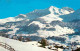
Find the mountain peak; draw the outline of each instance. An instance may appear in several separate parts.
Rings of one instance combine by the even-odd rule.
[[[51,8],[58,8],[54,6],[53,6],[48,7]]]
[[[19,15],[15,17],[17,18],[23,18],[28,17],[24,14],[19,14]]]
[[[73,9],[69,7],[64,7],[61,9],[66,10],[70,12],[74,12],[74,9]]]
[[[53,6],[51,6],[50,5],[49,10],[51,13],[52,14],[56,11],[58,11],[58,8]]]

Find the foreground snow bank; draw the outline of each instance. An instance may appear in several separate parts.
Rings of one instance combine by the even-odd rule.
[[[0,47],[0,51],[10,51],[2,47]]]
[[[4,37],[0,37],[0,42],[6,43],[11,46],[12,48],[14,48],[16,51],[53,51],[48,49],[44,49],[44,48],[39,47],[33,44],[37,44],[36,42],[21,42],[16,40],[12,40],[12,39],[4,38]],[[3,50],[3,48],[0,49],[0,51],[2,51]],[[2,50],[1,50],[2,49]]]

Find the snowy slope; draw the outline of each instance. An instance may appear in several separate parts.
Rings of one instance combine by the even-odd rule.
[[[74,30],[72,29],[67,28],[69,27],[61,27],[58,25],[57,25],[54,27],[51,28],[55,28],[55,31],[51,31],[43,30],[38,30],[38,32],[39,36],[44,37],[49,37],[50,35],[50,37],[54,36],[58,36],[63,35],[70,33],[70,34],[74,33]]]
[[[2,47],[0,47],[0,51],[10,51]]]
[[[31,45],[34,44],[38,44],[35,42],[21,42],[19,41],[6,38],[0,37],[0,42],[2,42],[6,43],[16,50],[17,51],[53,51],[51,50],[39,47],[36,45]],[[3,48],[0,49],[1,51],[6,49]]]
[[[19,21],[20,21],[26,18],[27,16],[23,14],[21,14],[15,17],[11,17],[3,19],[0,19],[0,23],[12,22]]]
[[[66,15],[62,15],[60,16],[63,20],[65,22],[71,21],[75,20],[73,21],[78,20],[80,20],[80,9],[79,9],[74,12],[70,14]]]

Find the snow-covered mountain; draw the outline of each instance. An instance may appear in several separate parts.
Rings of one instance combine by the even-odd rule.
[[[0,19],[0,23],[12,22],[20,21],[25,19],[26,16],[27,18],[27,16],[23,14],[19,14],[19,15],[15,17],[11,17],[3,19]]]
[[[22,34],[20,35],[33,36],[44,37],[45,38],[52,37],[56,36],[54,37],[59,36],[57,37],[61,36],[63,37],[64,35],[65,37],[66,39],[67,40],[67,38],[71,38],[72,37],[73,37],[74,34],[76,37],[76,32],[80,32],[80,10],[76,10],[75,12],[72,8],[67,7],[59,8],[52,6],[50,7],[45,9],[35,10],[29,13],[25,14],[21,14],[15,17],[11,17],[3,19],[0,19],[0,31],[2,31],[8,34],[15,35],[15,34],[18,35]],[[78,36],[80,36],[79,33]],[[73,35],[71,36],[68,35]]]
[[[48,8],[47,9],[35,10],[29,13],[25,14],[19,14],[19,15],[15,17],[11,17],[3,19],[0,19],[0,23],[12,22],[24,20],[26,18],[27,19],[31,19],[29,20],[34,19],[41,17],[54,17],[61,15],[70,14],[68,13],[73,13],[75,11],[73,9],[66,7],[65,7],[61,9],[60,9],[56,7],[52,6]],[[54,18],[54,19],[55,19],[56,18]]]
[[[60,16],[63,20],[65,22],[76,20],[79,20],[80,18],[80,9],[77,10],[73,13],[66,15],[62,15]]]

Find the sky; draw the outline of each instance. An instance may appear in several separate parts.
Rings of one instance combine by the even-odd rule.
[[[44,9],[49,7],[52,6],[59,7],[57,8],[68,7],[73,8],[75,10],[80,9],[80,0],[0,0],[0,19],[1,19],[9,17],[14,17],[20,14],[25,14],[32,11],[36,9]]]

